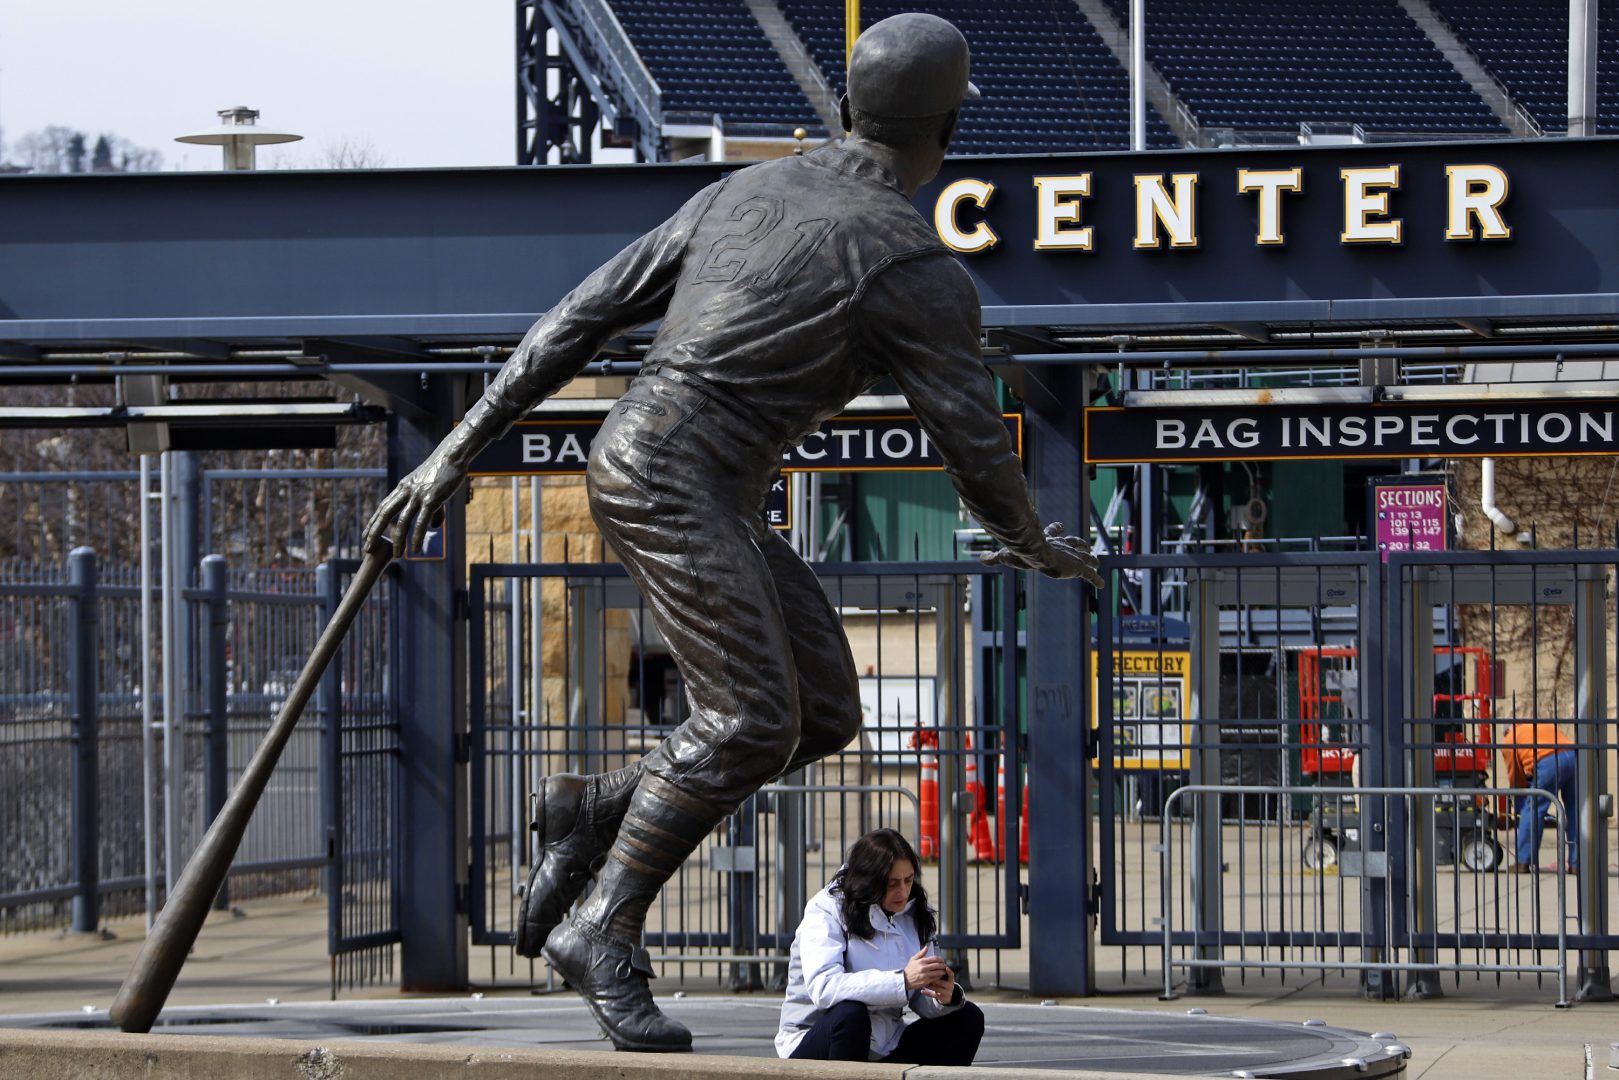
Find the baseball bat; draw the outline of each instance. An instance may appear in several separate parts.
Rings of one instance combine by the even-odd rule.
[[[368,552],[273,722],[164,904],[110,1010],[111,1019],[125,1033],[147,1033],[163,1007],[235,856],[248,823],[303,710],[373,586],[392,557],[392,545],[383,538]]]

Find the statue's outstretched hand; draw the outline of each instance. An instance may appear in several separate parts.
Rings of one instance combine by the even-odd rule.
[[[393,491],[386,496],[366,526],[364,537],[366,551],[374,550],[381,538],[386,537],[392,542],[394,551],[402,555],[407,549],[406,541],[419,550],[425,542],[427,532],[442,520],[442,507],[465,480],[465,470],[447,463],[436,450],[415,470],[404,478]]]
[[[1044,531],[1045,546],[1037,556],[1029,557],[1002,547],[979,557],[984,565],[1007,566],[1036,571],[1057,579],[1082,578],[1098,589],[1104,584],[1096,561],[1083,538],[1063,534],[1064,524],[1057,522],[1048,525]]]

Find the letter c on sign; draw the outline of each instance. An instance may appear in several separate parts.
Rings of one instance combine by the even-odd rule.
[[[965,231],[958,226],[957,211],[961,202],[972,202],[982,209],[986,208],[995,190],[994,183],[974,178],[962,178],[944,187],[936,203],[934,218],[936,229],[943,243],[956,252],[975,253],[990,249],[999,242],[999,237],[985,221],[981,220]]]

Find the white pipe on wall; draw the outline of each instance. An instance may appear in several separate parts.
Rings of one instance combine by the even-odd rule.
[[[1513,520],[1500,509],[1496,502],[1495,477],[1495,463],[1493,458],[1486,457],[1482,459],[1481,506],[1485,514],[1498,530],[1508,535],[1516,534],[1517,527]]]

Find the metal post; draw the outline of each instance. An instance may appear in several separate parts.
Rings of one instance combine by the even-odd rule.
[[[1608,933],[1607,891],[1607,818],[1601,811],[1601,800],[1607,789],[1606,765],[1610,747],[1607,730],[1606,618],[1608,607],[1605,585],[1606,567],[1586,564],[1578,566],[1574,601],[1575,725],[1579,761],[1575,788],[1577,805],[1565,808],[1568,818],[1578,821],[1578,894],[1579,932],[1589,940],[1605,939]],[[1576,997],[1577,1001],[1610,1000],[1614,998],[1607,955],[1604,949],[1580,949]]]
[[[140,617],[141,695],[143,866],[145,881],[145,918],[147,930],[151,929],[157,913],[157,825],[155,807],[156,783],[156,741],[155,737],[152,651],[153,635],[151,594],[153,583],[149,512],[151,497],[151,455],[141,455],[140,462],[139,534],[141,612]]]
[[[515,868],[525,865],[529,831],[526,827],[526,791],[520,733],[525,680],[523,639],[524,589],[520,579],[510,577],[504,580],[509,603],[507,620],[509,665],[507,682],[510,714],[503,746],[507,756],[508,810],[510,824],[508,845],[509,865]],[[509,561],[515,565],[522,559],[521,538],[522,527],[521,510],[522,480],[515,476],[510,479],[510,526]],[[513,873],[510,887],[515,896],[522,885],[520,875]]]
[[[1216,789],[1195,795],[1191,836],[1191,901],[1194,911],[1194,957],[1203,960],[1220,960],[1222,953],[1220,940],[1223,918],[1220,784],[1221,770],[1218,723],[1220,715],[1220,649],[1219,578],[1204,571],[1188,581],[1188,609],[1191,637],[1191,674],[1188,716],[1192,723],[1190,783]],[[1187,992],[1213,995],[1224,991],[1220,968],[1195,967],[1188,970]]]
[[[571,696],[568,735],[575,770],[586,775],[605,767],[605,660],[602,649],[603,595],[600,589],[592,585],[572,585],[565,585],[570,595],[572,641],[566,644],[570,668]]]
[[[337,978],[336,957],[346,929],[342,904],[344,852],[341,815],[342,779],[341,757],[342,736],[338,702],[341,673],[341,653],[327,668],[316,687],[314,712],[317,719],[321,750],[319,757],[319,799],[322,829],[326,840],[326,862],[323,874],[323,884],[328,906],[328,947],[334,992]],[[329,564],[324,562],[316,567],[316,591],[321,601],[321,625],[328,625],[341,599],[337,576]]]
[[[1160,518],[1157,512],[1155,489],[1158,477],[1157,471],[1153,466],[1144,464],[1132,467],[1135,495],[1131,506],[1135,537],[1135,550],[1144,555],[1154,554],[1156,549],[1155,534]],[[1144,615],[1159,615],[1158,573],[1150,568],[1142,568],[1138,586],[1137,613]]]
[[[805,824],[806,793],[791,791],[779,791],[770,795],[776,811],[777,863],[776,897],[777,909],[776,932],[780,943],[776,951],[784,956],[788,955],[790,943],[807,904],[807,869],[808,853]],[[802,787],[807,781],[805,770],[800,769],[787,774],[780,783],[788,787]],[[772,989],[785,989],[787,974],[787,963],[777,965],[772,982]]]
[[[399,677],[401,835],[409,839],[402,847],[398,894],[409,899],[399,905],[402,991],[439,991],[464,988],[468,977],[467,903],[470,828],[466,762],[461,736],[467,731],[466,642],[469,604],[466,594],[465,501],[452,498],[445,508],[445,560],[396,562],[394,617]],[[438,384],[427,398],[442,405],[443,415],[423,422],[396,415],[389,420],[389,476],[398,479],[421,463],[450,429],[452,416],[463,416],[466,402],[453,384]]]
[[[226,559],[217,554],[210,554],[201,561],[202,580],[208,606],[206,669],[207,704],[208,716],[206,742],[205,802],[207,818],[211,823],[223,808],[229,788],[228,767],[227,674],[226,669],[228,626]],[[228,878],[213,901],[215,910],[225,910],[229,908]]]
[[[1028,592],[1028,744],[1030,748],[1028,910],[1030,939],[1040,943],[1030,954],[1030,991],[1039,994],[1086,995],[1095,991],[1091,775],[1088,744],[1091,684],[1091,590],[1081,583],[1031,574],[1026,577]],[[1074,404],[1089,400],[1091,373],[1067,371],[1040,373],[1053,405],[1028,411],[1030,487],[1044,519],[1064,522],[1083,535],[1089,504],[1088,474],[1081,455],[1081,414]]]
[[[97,585],[97,563],[94,551],[87,547],[74,548],[69,557],[69,579],[72,587],[74,628],[72,653],[71,700],[75,724],[71,775],[72,809],[71,827],[74,877],[77,889],[72,901],[72,928],[75,933],[95,933],[99,925],[99,831],[97,697],[98,670]]]
[[[533,743],[546,723],[543,678],[543,633],[542,579],[534,576],[529,583],[528,631],[529,635],[529,710],[526,748],[528,765],[526,791],[537,791],[549,760],[543,752],[537,752]],[[530,508],[529,515],[530,550],[529,561],[534,564],[543,563],[542,477],[534,476],[529,479]]]
[[[177,578],[175,564],[172,505],[174,489],[172,452],[164,452],[160,457],[160,577],[163,734],[164,875],[166,893],[171,893],[185,862],[182,850],[181,794],[184,780],[183,734],[181,730],[178,700],[181,694],[175,659],[177,644],[176,624]]]
[[[734,956],[756,956],[758,948],[757,861],[757,830],[759,795],[753,795],[745,800],[730,820],[731,871],[728,875],[729,944]],[[730,989],[751,991],[764,989],[759,963],[739,962],[731,965]]]
[[[824,481],[824,474],[818,473],[801,474],[802,479],[796,481],[789,479],[790,495],[801,487],[806,491],[804,498],[806,510],[805,518],[807,523],[807,543],[801,554],[807,559],[813,559],[821,543],[822,529],[822,492]]]
[[[174,511],[172,522],[176,590],[183,590],[192,583],[201,561],[202,549],[199,543],[199,519],[198,508],[201,480],[197,454],[186,451],[173,451]],[[177,615],[176,628],[178,635],[175,655],[177,684],[180,688],[179,708],[180,725],[184,727],[194,705],[187,700],[187,693],[196,683],[192,669],[201,653],[198,624],[186,614],[183,591],[176,591],[175,598]]]
[[[1144,16],[1145,0],[1131,0],[1129,13],[1130,23],[1130,115],[1131,149],[1138,152],[1146,149],[1145,64],[1146,60]]]
[[[1598,0],[1569,0],[1568,80],[1568,137],[1592,136],[1596,134],[1598,59]]]
[[[1374,552],[1362,577],[1359,598],[1359,656],[1365,659],[1357,666],[1360,689],[1363,740],[1360,784],[1368,786],[1395,786],[1399,776],[1391,777],[1388,759],[1391,742],[1389,719],[1391,715],[1384,683],[1385,625],[1398,625],[1398,571],[1388,572]],[[1361,821],[1361,844],[1367,864],[1382,864],[1383,873],[1365,873],[1361,877],[1363,954],[1366,961],[1374,964],[1388,959],[1390,942],[1388,854],[1392,847],[1387,796],[1356,795]],[[1397,974],[1391,969],[1367,968],[1360,975],[1360,994],[1370,1000],[1391,1000],[1399,996]]]
[[[964,802],[964,699],[962,691],[962,626],[963,592],[961,578],[952,577],[941,584],[935,616],[936,730],[938,735],[939,879],[940,908],[946,924],[940,929],[944,935],[964,935],[966,931],[966,863],[970,847],[970,830],[964,826],[971,807]],[[966,952],[958,947],[941,951],[961,981],[965,981]]]
[[[1409,783],[1418,788],[1434,787],[1435,731],[1433,721],[1434,672],[1433,603],[1429,593],[1426,567],[1412,566],[1406,598],[1405,671],[1403,713],[1389,719],[1393,722],[1408,721]],[[1436,798],[1431,795],[1410,796],[1409,840],[1410,864],[1406,869],[1413,935],[1417,943],[1410,952],[1415,963],[1436,963],[1437,947],[1420,943],[1438,933],[1437,898],[1437,875]],[[1408,977],[1406,996],[1419,999],[1443,997],[1442,981],[1437,971],[1412,971]]]

